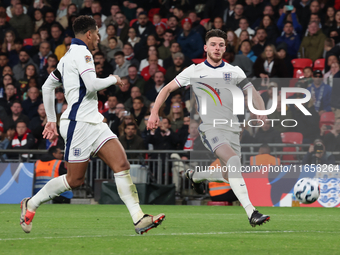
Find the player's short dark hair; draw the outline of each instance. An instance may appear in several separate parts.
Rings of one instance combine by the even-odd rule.
[[[211,37],[219,37],[225,40],[227,39],[227,34],[223,31],[219,29],[212,29],[210,30],[206,33],[205,40],[206,43]]]
[[[56,146],[52,146],[48,149],[48,153],[51,155],[52,155],[57,152],[59,148]]]
[[[119,51],[115,53],[114,56],[115,57],[120,55],[124,57],[125,56],[123,52],[121,51]]]
[[[142,103],[144,104],[144,100],[142,96],[139,96],[135,98],[131,101],[138,100]]]
[[[81,15],[74,20],[73,25],[73,30],[75,34],[75,35],[80,34],[84,34],[90,30],[91,31],[96,30],[97,27],[96,24],[95,20],[91,17],[89,16]]]

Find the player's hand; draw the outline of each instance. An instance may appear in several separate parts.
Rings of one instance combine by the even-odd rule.
[[[42,133],[44,139],[51,139],[58,135],[56,124],[56,122],[48,122],[45,126],[45,127]]]
[[[122,87],[126,84],[123,83],[118,75],[111,75],[109,76],[114,76],[116,79],[117,80],[116,85],[119,85],[117,86]]]
[[[258,115],[256,116],[258,120],[258,123],[258,124],[261,123],[259,120],[261,120],[265,123],[267,119],[267,115]]]
[[[158,126],[159,122],[159,118],[158,114],[152,114],[151,112],[151,116],[150,114],[147,125],[147,130],[149,130],[156,129]]]

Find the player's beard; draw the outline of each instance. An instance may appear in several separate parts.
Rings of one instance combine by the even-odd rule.
[[[222,58],[222,54],[220,57],[214,57],[214,55],[212,53],[208,52],[208,55],[211,60],[216,63],[220,62]]]

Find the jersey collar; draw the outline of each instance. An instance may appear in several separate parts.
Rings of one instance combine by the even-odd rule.
[[[87,49],[89,50],[87,46],[83,41],[77,38],[73,38],[71,42],[71,44],[80,45],[86,46]]]
[[[215,67],[210,64],[207,60],[204,61],[205,65],[208,65],[206,66],[210,67],[214,69],[221,67],[223,67],[225,64],[223,60],[222,59],[222,63],[218,66]]]

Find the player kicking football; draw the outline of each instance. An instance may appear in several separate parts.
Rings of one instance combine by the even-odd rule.
[[[240,132],[239,124],[235,125],[238,121],[237,116],[233,115],[233,98],[230,90],[238,87],[247,93],[247,88],[252,88],[253,102],[256,109],[261,110],[265,110],[264,102],[253,86],[247,79],[245,74],[239,67],[235,67],[222,61],[222,56],[226,49],[225,41],[227,37],[226,33],[218,29],[213,29],[206,33],[204,49],[207,53],[207,61],[197,65],[193,64],[184,70],[173,80],[162,89],[157,97],[149,118],[147,128],[152,129],[157,127],[159,120],[158,111],[171,92],[181,87],[191,85],[195,94],[200,116],[202,121],[198,129],[203,143],[210,150],[214,152],[224,166],[230,166],[237,171],[224,171],[205,172],[191,170],[187,170],[186,175],[193,183],[194,189],[198,191],[202,190],[202,181],[206,180],[213,181],[230,183],[231,188],[246,211],[250,225],[254,227],[269,221],[270,217],[260,213],[254,208],[249,199],[246,185],[241,173],[241,160],[240,162],[241,151],[239,138]],[[226,125],[215,127],[214,121],[218,119],[225,119],[232,120],[234,126]],[[262,115],[256,117],[264,122],[268,118]],[[207,114],[202,113],[202,108],[205,103],[207,106],[206,110]]]
[[[73,28],[75,35],[69,50],[60,61],[57,67],[49,76],[43,86],[43,99],[48,121],[43,132],[44,139],[50,139],[57,135],[54,93],[55,88],[63,84],[68,107],[61,117],[60,126],[60,133],[65,141],[65,159],[68,163],[68,169],[67,174],[50,180],[34,197],[23,199],[21,203],[21,213],[20,224],[25,233],[31,232],[33,218],[38,207],[43,203],[52,199],[62,193],[83,184],[90,155],[96,155],[104,161],[114,172],[117,189],[120,197],[127,207],[131,215],[135,228],[136,233],[141,234],[159,225],[165,218],[164,213],[156,216],[144,214],[140,208],[138,194],[135,186],[132,182],[129,171],[130,166],[124,150],[117,137],[103,121],[103,117],[98,111],[98,105],[97,92],[114,84],[125,86],[116,74],[103,79],[96,78],[94,62],[90,51],[96,48],[99,41],[98,28],[94,19],[88,16],[80,16],[73,22]]]

